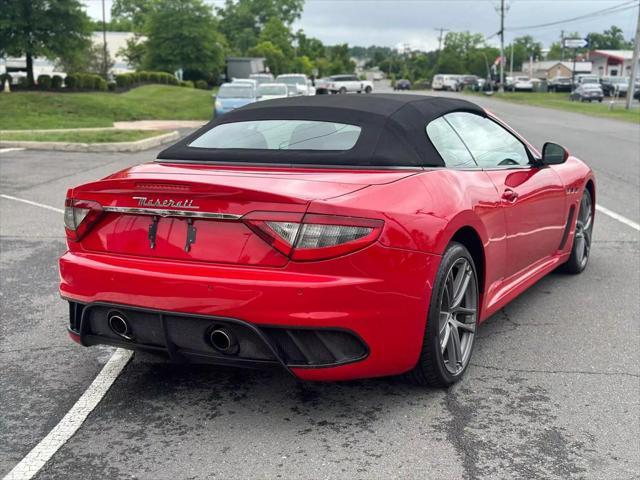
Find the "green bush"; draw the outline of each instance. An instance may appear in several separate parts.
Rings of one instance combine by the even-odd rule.
[[[98,77],[95,81],[94,88],[99,91],[107,91],[108,87],[108,84],[106,80],[100,77]]]
[[[179,86],[189,88],[194,88],[194,84],[192,81],[188,80],[184,81],[180,81],[179,83]]]
[[[68,74],[65,79],[65,84],[67,88],[71,89],[75,89],[79,87],[79,79],[77,74]]]
[[[115,76],[115,80],[118,88],[126,88],[130,83],[130,78],[128,75],[124,74],[120,74]]]
[[[108,91],[113,92],[115,92],[117,87],[117,86],[116,82],[108,82],[107,87]]]
[[[51,87],[54,89],[59,89],[61,88],[63,83],[63,79],[62,77],[58,75],[54,75],[51,79]]]
[[[145,71],[141,71],[143,72],[139,72],[140,80],[142,82],[148,82],[149,80],[149,72]]]
[[[208,85],[206,81],[202,80],[197,80],[195,83],[195,87],[199,89],[208,89]]]
[[[50,75],[44,74],[37,76],[37,82],[38,88],[39,88],[43,90],[49,90],[51,87],[51,79]]]
[[[28,85],[28,79],[25,75],[25,77],[19,77],[17,83],[18,86],[22,88],[26,88]]]
[[[159,76],[160,76],[158,72],[150,72],[149,75],[149,81],[153,83],[160,83]]]

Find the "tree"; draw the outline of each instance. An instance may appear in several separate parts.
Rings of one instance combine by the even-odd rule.
[[[0,12],[0,56],[26,56],[27,78],[30,85],[34,85],[33,62],[34,57],[43,56],[52,60],[56,58],[86,49],[90,43],[91,24],[80,0],[59,0],[55,1],[39,0],[4,0]]]
[[[614,50],[627,49],[633,49],[633,42],[625,40],[623,32],[620,28],[614,25],[602,33],[597,33],[593,32],[588,34],[587,38],[589,42],[589,49],[610,49]]]
[[[117,54],[125,59],[126,63],[137,70],[142,69],[145,62],[147,50],[146,42],[137,33],[134,36],[126,40],[126,46],[119,49]]]
[[[224,39],[218,32],[216,21],[209,6],[201,0],[156,0],[154,8],[150,12],[146,22],[144,30],[148,38],[146,46],[145,64],[151,69],[173,72],[181,68],[185,69],[200,70],[218,74],[222,71],[224,63]]]
[[[105,64],[103,43],[99,44],[91,44],[85,49],[77,51],[66,52],[59,57],[56,63],[57,67],[67,73],[93,73],[101,75],[106,79],[109,72],[115,63],[108,51]]]
[[[284,73],[288,70],[289,62],[284,53],[270,41],[264,41],[251,48],[248,52],[249,55],[259,57],[265,57],[266,64],[270,72],[277,75]]]
[[[542,46],[540,42],[536,42],[531,36],[527,35],[514,39],[510,46],[505,47],[506,65],[508,69],[511,62],[511,56],[513,51],[513,64],[515,69],[519,70],[529,59],[531,55],[534,58],[540,58],[542,54]]]
[[[146,21],[156,4],[156,0],[114,0],[111,10],[112,23],[118,24],[129,25],[132,30],[136,32],[140,32],[144,29]]]
[[[294,50],[292,46],[292,35],[290,29],[279,19],[274,17],[269,19],[262,29],[258,38],[258,43],[270,42],[282,52],[287,58],[292,58],[294,54]]]
[[[288,28],[301,14],[305,0],[226,0],[224,7],[218,9],[218,13],[221,18],[220,27],[222,32],[229,41],[232,51],[238,54],[246,54],[249,49],[262,41],[271,41],[271,39],[258,39],[262,30],[271,19],[276,19]]]

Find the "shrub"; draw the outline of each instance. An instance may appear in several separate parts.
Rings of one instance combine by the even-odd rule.
[[[95,89],[94,88],[94,79],[92,75],[90,74],[82,74],[80,78],[81,78],[80,85],[82,89],[89,90]]]
[[[49,90],[51,87],[51,79],[50,75],[44,74],[37,76],[37,84],[40,89],[45,90]]]
[[[59,89],[61,88],[63,83],[63,79],[62,77],[58,75],[54,75],[51,79],[51,87],[54,89]]]
[[[194,88],[194,84],[192,81],[188,80],[184,81],[180,81],[179,84],[182,87],[190,88]]]
[[[79,79],[77,74],[68,74],[65,79],[65,83],[66,87],[70,89],[74,89],[79,88]]]
[[[108,84],[106,80],[100,77],[99,77],[95,80],[94,84],[94,88],[99,91],[107,91],[108,87]]]
[[[149,81],[153,83],[159,83],[160,81],[158,72],[150,72],[149,75]]]
[[[113,92],[115,92],[117,87],[117,86],[116,82],[109,82],[107,85],[107,87],[108,91]]]
[[[197,80],[195,83],[195,87],[199,89],[208,89],[208,85],[206,81],[202,80]]]
[[[18,86],[22,88],[26,88],[28,85],[28,79],[25,75],[25,77],[19,77],[17,83]]]
[[[120,74],[115,76],[115,80],[118,87],[121,88],[125,88],[130,85],[130,77],[126,74]]]
[[[148,82],[150,73],[146,71],[141,71],[143,72],[139,72],[140,80],[142,82]]]

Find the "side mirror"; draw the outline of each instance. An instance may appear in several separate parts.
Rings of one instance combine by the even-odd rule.
[[[541,160],[544,165],[556,165],[564,163],[567,159],[570,153],[562,146],[558,144],[550,142],[544,144],[542,151],[542,158]]]

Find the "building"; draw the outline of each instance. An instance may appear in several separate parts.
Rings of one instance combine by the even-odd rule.
[[[592,72],[592,62],[579,61],[575,62],[575,72],[573,72],[574,62],[570,61],[562,61],[553,60],[549,61],[541,61],[529,63],[524,63],[522,66],[522,71],[530,74],[531,78],[535,78],[551,80],[557,77],[572,77],[572,73],[579,74],[588,74]]]
[[[633,54],[633,50],[595,50],[590,52],[590,59],[593,64],[592,73],[601,76],[622,76],[627,77],[631,75],[632,60]],[[640,59],[639,64],[640,67]]]
[[[111,73],[115,75],[134,71],[135,69],[129,65],[123,57],[119,53],[121,49],[126,48],[128,40],[135,38],[135,34],[131,32],[116,32],[106,31],[106,38],[107,48],[109,55],[114,62]],[[103,32],[96,31],[92,33],[91,41],[94,46],[102,47],[103,43]],[[139,41],[144,41],[147,37],[139,37]]]

